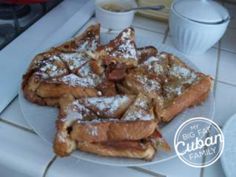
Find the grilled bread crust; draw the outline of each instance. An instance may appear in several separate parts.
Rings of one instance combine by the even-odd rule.
[[[129,142],[121,142],[122,145],[119,145],[119,142],[109,143],[96,143],[82,142],[78,142],[77,145],[77,147],[79,150],[87,152],[92,153],[103,156],[116,157],[120,157],[133,158],[146,160],[148,161],[152,160],[156,150],[154,148],[150,143]]]

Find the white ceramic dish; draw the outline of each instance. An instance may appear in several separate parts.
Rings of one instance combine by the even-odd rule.
[[[156,153],[154,159],[150,162],[140,160],[123,158],[119,158],[103,157],[92,154],[79,151],[76,151],[71,155],[77,158],[96,163],[115,166],[142,166],[162,162],[172,158],[176,156],[174,149],[174,136],[177,129],[184,121],[191,117],[197,117],[202,116],[209,117],[213,117],[214,107],[214,100],[213,93],[210,93],[209,98],[202,104],[193,108],[190,108],[176,117],[173,121],[163,127],[162,130],[163,135],[167,141],[170,145],[172,150],[170,153],[160,152]],[[29,102],[24,98],[21,89],[19,92],[19,100],[21,109],[25,118],[27,122],[38,135],[43,139],[50,145],[52,145],[54,137],[56,131],[55,126],[55,121],[57,116],[58,110],[55,108],[40,106],[33,104]],[[195,69],[198,70],[194,65],[183,57],[179,52],[174,49],[160,44],[155,41],[147,41],[144,37],[136,36],[137,41],[136,42],[138,47],[149,45],[153,45],[158,48],[159,51],[166,51],[174,54],[179,57],[190,66]],[[101,42],[106,44],[109,40],[113,39],[116,34],[101,34]]]
[[[223,128],[223,131],[225,143],[225,147],[222,155],[221,158],[222,167],[223,167],[225,174],[228,177],[235,177],[236,175],[235,167],[236,165],[236,126],[236,114],[235,114],[229,118],[229,119],[225,124]]]
[[[102,6],[107,3],[116,3],[128,8],[132,8],[137,7],[137,5],[134,0],[112,0],[114,1],[108,0],[96,0],[96,4],[95,2],[96,8],[96,18],[103,28],[113,29],[116,30],[120,30],[125,28],[131,26],[132,22],[134,17],[135,11],[123,12],[114,12],[103,9]]]
[[[191,55],[201,54],[205,52],[215,44],[223,35],[228,25],[229,21],[229,16],[227,10],[220,6],[216,2],[212,2],[205,0],[191,0],[191,2],[196,2],[196,7],[194,5],[190,6],[190,2],[186,0],[182,1],[177,1],[172,4],[171,8],[169,21],[170,31],[172,38],[174,44],[177,49],[186,54]],[[201,7],[209,6],[209,10],[204,11],[200,8],[196,10],[199,5],[203,6]],[[216,9],[211,10],[210,7],[214,7]],[[177,4],[182,3],[181,6]],[[194,8],[192,11],[190,7]]]

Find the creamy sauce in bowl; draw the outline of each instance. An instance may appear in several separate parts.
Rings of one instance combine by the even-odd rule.
[[[114,2],[112,3],[106,3],[101,5],[101,8],[108,11],[115,12],[122,12],[126,10],[127,9],[128,9],[132,7],[128,4],[119,4]]]

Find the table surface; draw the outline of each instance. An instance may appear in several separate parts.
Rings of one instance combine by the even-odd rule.
[[[52,148],[47,144],[29,127],[24,119],[19,106],[18,97],[15,98],[0,115],[0,139],[1,143],[0,154],[0,172],[2,177],[13,176],[21,177],[26,176],[42,177],[47,176],[53,177],[68,176],[66,177],[75,176],[91,177],[104,176],[148,176],[189,177],[223,177],[225,176],[219,161],[209,167],[202,169],[193,168],[186,165],[177,158],[165,162],[143,167],[110,167],[91,163],[69,157],[65,158],[59,158],[52,152]],[[229,4],[225,4],[233,18],[223,38],[213,47],[204,54],[199,56],[185,56],[205,73],[211,75],[214,80],[213,92],[216,100],[216,110],[214,120],[222,127],[229,117],[235,113],[236,107],[236,29],[236,6]],[[143,36],[148,40],[155,40],[171,47],[173,47],[167,24],[136,16],[132,25],[135,29],[137,34]],[[91,18],[81,30],[82,31],[90,24],[95,22],[95,18]],[[64,20],[68,22],[69,19]]]

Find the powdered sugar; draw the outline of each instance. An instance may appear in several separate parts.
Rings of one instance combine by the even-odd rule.
[[[148,110],[148,106],[149,108],[147,100],[143,99],[138,97],[135,102],[134,105],[137,107],[139,107],[143,109]]]
[[[92,112],[79,102],[79,100],[77,100],[73,101],[70,105],[69,104],[66,110],[67,114],[62,120],[65,121],[72,123],[73,121],[78,120],[84,120],[84,117],[88,117],[88,116],[92,115]]]
[[[89,62],[86,63],[86,64],[81,67],[78,71],[78,75],[86,80],[86,79],[90,81],[90,86],[97,86],[100,82],[101,84],[102,80],[101,76],[98,75],[93,72],[92,70]]]
[[[122,43],[118,46],[117,47],[116,51],[114,51],[110,54],[114,57],[121,57],[125,59],[133,59],[137,60],[137,51],[134,43],[131,38],[132,37],[131,34],[131,29],[129,28],[128,27],[127,31],[124,31],[121,36]],[[108,48],[105,49],[108,53],[111,52],[111,48],[106,47]]]
[[[143,75],[142,76],[138,75],[136,77],[138,81],[142,84],[144,88],[147,92],[156,91],[160,90],[161,88],[161,87],[160,83],[156,80],[147,78],[147,76]]]
[[[119,55],[124,58],[126,59],[130,58],[133,59],[137,59],[137,53],[136,49],[134,45],[130,40],[126,40],[125,43],[121,44],[118,48],[118,55],[115,51],[112,55],[115,56]]]
[[[101,112],[105,114],[111,114],[118,110],[120,106],[121,106],[126,103],[130,100],[128,96],[122,95],[115,95],[117,96],[109,97],[99,97],[89,98],[85,99],[85,104],[89,106],[94,106]]]
[[[81,44],[80,44],[76,50],[79,52],[88,51],[95,51],[97,47],[98,43],[97,45],[97,41],[98,40],[94,39],[90,41],[87,40],[85,41]]]
[[[170,75],[184,77],[184,78],[189,76],[190,74],[190,70],[186,68],[182,67],[175,65],[177,66],[173,66],[170,70],[169,73]]]
[[[143,120],[147,121],[155,119],[153,114],[150,110],[149,100],[148,100],[144,97],[140,97],[138,96],[134,103],[125,114],[122,118],[122,120],[131,121],[139,120]]]
[[[91,67],[89,62],[86,63],[86,64],[81,67],[78,71],[78,73],[81,77],[85,77],[89,75],[94,74],[92,71]]]
[[[174,66],[170,68],[169,73],[172,76],[182,80],[182,84],[187,83],[191,84],[192,83],[196,80],[197,76],[194,72],[187,68],[179,66],[180,65],[174,65]]]
[[[45,79],[56,77],[57,77],[66,73],[67,72],[66,68],[63,67],[63,63],[62,62],[59,57],[54,55],[55,56],[51,56],[49,59],[41,61],[39,69],[36,73],[36,74],[41,75],[42,78]],[[60,66],[61,64],[62,66]]]
[[[164,74],[164,67],[159,56],[153,57],[155,56],[152,56],[148,58],[143,64],[148,70],[148,71],[158,74],[156,75]]]
[[[71,74],[64,76],[61,78],[57,79],[57,81],[62,82],[68,85],[75,87],[79,86],[86,87],[95,87],[97,85],[93,78],[89,77],[80,77],[74,74]]]
[[[173,78],[175,78],[175,82],[168,83],[168,81],[164,86],[164,90],[168,98],[169,97],[173,97],[173,95],[178,96],[176,95],[181,95],[186,88],[185,87],[186,84],[192,84],[197,80],[197,76],[194,71],[191,70],[185,67],[180,65],[175,64],[170,68],[169,69],[168,74]]]
[[[156,73],[157,75],[165,73],[164,72],[164,68],[161,64],[160,65],[158,61],[154,61],[149,64],[145,63],[145,64],[147,67],[148,71],[150,71]]]
[[[94,73],[92,71],[89,62],[87,62],[87,63],[80,67],[76,74],[74,73],[69,74],[58,78],[54,78],[51,80],[53,84],[54,83],[58,83],[62,82],[67,85],[69,85],[73,87],[81,86],[82,87],[95,87],[100,83],[102,82],[102,78]],[[77,74],[79,75],[76,75]]]
[[[152,120],[154,119],[153,115],[151,115],[147,112],[142,110],[141,108],[140,110],[138,110],[134,112],[130,112],[121,120],[131,121],[142,120],[147,121]]]
[[[65,62],[66,62],[70,70],[73,70],[80,67],[82,65],[86,63],[89,59],[89,57],[84,53],[63,53],[61,54],[60,55],[61,59]]]
[[[174,86],[169,85],[165,85],[164,90],[166,93],[168,98],[169,96],[174,94],[175,95],[181,95],[182,93],[183,88],[182,85]]]

